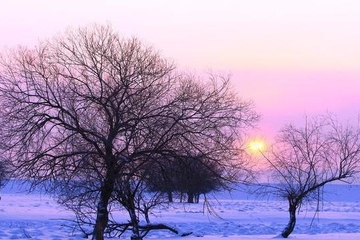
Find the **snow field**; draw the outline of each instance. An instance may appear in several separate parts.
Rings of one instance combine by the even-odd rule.
[[[287,205],[286,201],[262,199],[257,199],[245,194],[235,193],[231,196],[221,193],[216,200],[212,200],[211,205],[218,217],[209,214],[203,204],[194,204],[174,203],[167,206],[160,206],[154,210],[151,219],[154,223],[165,223],[177,229],[182,233],[193,232],[190,236],[181,238],[168,231],[152,231],[146,239],[165,239],[172,240],[179,239],[190,240],[201,239],[206,240],[225,239],[229,240],[240,239],[272,239],[281,233],[288,220]],[[74,231],[72,225],[73,213],[58,205],[55,200],[48,196],[37,193],[26,193],[7,189],[1,192],[0,209],[0,239],[27,239],[50,240],[72,240],[85,239],[81,232]],[[360,202],[356,199],[360,198],[360,186],[348,187],[332,186],[325,197],[333,201],[325,201],[320,207],[320,212],[316,214],[314,206],[305,206],[299,213],[297,220],[297,225],[290,239],[360,239]],[[115,217],[121,219],[127,219],[126,212],[115,212]],[[129,239],[130,233],[125,235],[122,239]]]

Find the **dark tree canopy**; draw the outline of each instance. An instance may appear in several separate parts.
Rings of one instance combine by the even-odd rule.
[[[190,76],[177,72],[174,65],[165,60],[153,49],[145,46],[135,38],[123,39],[108,26],[96,26],[68,31],[64,34],[40,44],[35,48],[22,47],[2,53],[0,64],[0,91],[1,111],[0,122],[2,126],[0,137],[2,155],[13,163],[16,177],[35,179],[34,183],[47,182],[62,194],[61,201],[79,209],[78,214],[80,218],[87,208],[95,212],[94,221],[93,239],[102,239],[109,222],[109,206],[115,202],[116,189],[120,180],[128,184],[130,180],[138,182],[144,178],[145,168],[151,169],[151,163],[160,158],[182,156],[189,151],[207,156],[208,161],[223,168],[222,176],[226,179],[226,172],[244,164],[238,157],[242,134],[246,128],[253,125],[258,119],[251,102],[243,101],[230,91],[229,78],[211,75],[209,81],[200,81]],[[69,194],[69,185],[74,190]]]
[[[149,186],[149,190],[168,194],[169,200],[172,201],[173,194],[176,193],[181,196],[187,193],[189,203],[198,202],[198,198],[200,194],[205,194],[213,191],[217,191],[226,188],[229,184],[228,180],[236,180],[236,178],[228,178],[224,177],[222,166],[211,161],[208,161],[205,156],[200,155],[198,156],[179,156],[175,159],[164,159],[158,164],[154,164],[151,171],[148,176],[146,181]]]

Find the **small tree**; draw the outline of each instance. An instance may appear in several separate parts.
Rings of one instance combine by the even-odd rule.
[[[326,184],[336,181],[350,180],[358,171],[360,160],[360,128],[347,125],[342,125],[335,120],[330,116],[319,118],[307,119],[304,127],[289,125],[283,128],[276,140],[276,142],[272,149],[266,156],[272,171],[272,181],[274,184],[269,185],[275,190],[275,194],[283,198],[287,199],[289,206],[289,222],[281,234],[285,239],[291,234],[294,229],[296,222],[296,213],[301,207],[304,201],[321,201],[320,189]]]

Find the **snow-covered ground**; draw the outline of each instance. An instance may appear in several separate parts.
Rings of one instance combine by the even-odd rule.
[[[155,222],[162,222],[174,227],[183,233],[192,232],[190,236],[182,237],[176,236],[168,231],[155,231],[148,235],[147,239],[164,239],[171,240],[180,239],[189,240],[202,239],[206,240],[225,239],[229,240],[240,239],[271,239],[277,237],[288,221],[287,206],[286,202],[272,199],[261,199],[239,192],[234,192],[231,196],[226,193],[219,194],[216,201],[212,199],[212,206],[221,219],[203,212],[203,204],[189,204],[175,203],[167,207],[159,207],[150,218]],[[51,197],[37,193],[27,194],[9,186],[0,191],[1,198],[0,203],[0,239],[30,239],[57,240],[74,240],[83,239],[82,234],[70,228],[71,222],[65,219],[72,219],[73,214],[59,206]],[[314,216],[314,208],[309,207],[300,212],[295,230],[289,239],[340,239],[344,240],[355,239],[360,239],[360,185],[333,185],[326,188],[325,201],[321,207],[321,212]]]

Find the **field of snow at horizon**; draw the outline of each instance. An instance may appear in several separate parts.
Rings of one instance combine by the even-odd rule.
[[[246,194],[240,191],[235,191],[230,194],[226,192],[216,194],[211,201],[213,209],[219,217],[214,216],[205,211],[203,204],[192,204],[176,203],[156,208],[151,217],[152,223],[165,223],[177,229],[181,233],[193,232],[189,236],[181,237],[165,230],[151,232],[145,239],[163,239],[172,240],[179,239],[190,240],[201,239],[206,240],[225,239],[229,240],[240,239],[270,239],[277,238],[288,221],[287,205],[286,201],[253,195]],[[10,183],[1,190],[0,211],[0,239],[26,239],[51,240],[73,240],[84,239],[83,234],[70,227],[72,224],[73,214],[59,205],[49,196],[36,192],[30,194],[20,190],[18,186]],[[320,207],[320,214],[314,215],[316,204],[311,206],[304,206],[298,216],[297,225],[290,239],[342,239],[351,240],[360,239],[360,185],[328,185],[324,192],[324,201]],[[126,221],[126,212],[117,212],[117,218]],[[125,235],[121,239],[130,239],[130,233]]]

